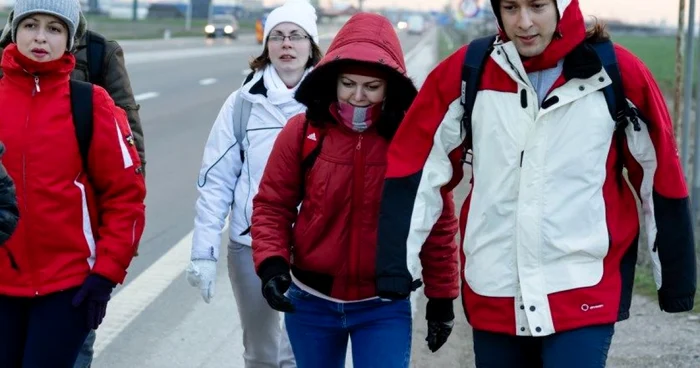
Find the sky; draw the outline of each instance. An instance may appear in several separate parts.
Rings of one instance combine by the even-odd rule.
[[[578,0],[585,15],[595,15],[601,18],[616,18],[624,21],[636,23],[652,23],[657,24],[661,21],[665,21],[670,26],[676,26],[678,18],[678,0]],[[399,6],[421,10],[440,9],[449,1],[457,3],[461,0],[365,0],[365,6],[369,8],[389,6]],[[331,1],[338,3],[357,3],[357,0],[321,0],[321,4]],[[696,0],[696,13],[700,13],[700,0]],[[689,5],[685,5],[687,13]]]

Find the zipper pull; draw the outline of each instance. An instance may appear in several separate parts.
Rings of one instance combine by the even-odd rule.
[[[35,75],[34,78],[35,86],[35,90],[36,92],[40,92],[39,77]]]
[[[361,145],[363,137],[364,136],[360,135],[358,141],[358,143],[356,147],[356,150],[360,150],[361,149]]]

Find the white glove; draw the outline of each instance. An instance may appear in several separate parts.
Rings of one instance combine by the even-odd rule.
[[[191,286],[195,287],[199,287],[203,299],[206,303],[210,303],[214,296],[215,292],[216,268],[216,261],[204,259],[191,261],[186,270],[187,279]]]

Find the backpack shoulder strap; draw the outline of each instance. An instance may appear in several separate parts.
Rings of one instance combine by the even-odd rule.
[[[305,191],[305,183],[308,174],[320,152],[323,141],[325,137],[325,130],[311,125],[308,118],[304,123],[301,146],[301,175],[299,197],[300,202],[303,199]]]
[[[311,125],[307,119],[304,124],[304,130],[303,128],[301,159],[303,171],[308,171],[313,165],[320,151],[325,135],[325,131],[322,129]]]
[[[241,87],[237,93],[234,103],[233,118],[233,128],[234,136],[239,147],[240,158],[242,162],[245,160],[245,150],[243,146],[243,141],[245,138],[246,131],[252,108],[252,103],[242,97],[241,91],[244,85],[251,81],[255,73],[254,71],[249,73],[241,85]]]
[[[89,81],[94,84],[104,86],[104,81],[102,69],[104,62],[105,49],[106,39],[98,33],[88,30],[86,33],[87,60]]]
[[[70,80],[70,96],[72,113],[76,136],[85,172],[87,172],[88,164],[88,155],[93,133],[93,84],[76,80]]]
[[[251,102],[243,98],[239,90],[234,102],[233,121],[233,128],[234,136],[238,145],[241,159],[241,161],[244,161],[245,155],[243,143],[245,137],[248,121],[250,117],[252,106]]]
[[[604,88],[603,91],[610,114],[615,121],[619,124],[624,123],[629,111],[629,106],[627,103],[622,82],[622,77],[619,68],[613,44],[609,39],[605,41],[590,44],[598,56],[606,72],[611,79],[611,84]]]
[[[494,43],[496,39],[496,35],[476,39],[469,43],[466,52],[462,69],[461,90],[461,103],[464,109],[464,113],[462,119],[462,128],[465,129],[466,135],[465,143],[467,148],[471,148],[471,116],[481,77],[483,67],[492,49]]]

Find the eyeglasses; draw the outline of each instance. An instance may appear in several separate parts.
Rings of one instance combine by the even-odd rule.
[[[295,43],[300,42],[306,39],[307,39],[311,38],[307,35],[295,34],[293,34],[288,36],[284,35],[272,35],[268,37],[268,41],[271,42],[278,43],[282,43],[286,40],[285,39],[289,38],[290,42]]]

